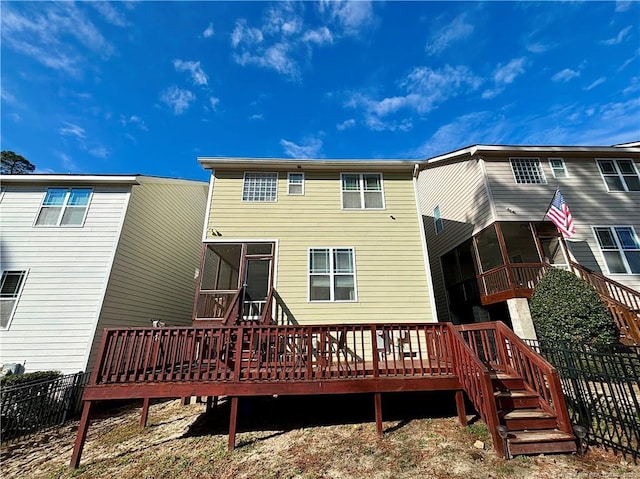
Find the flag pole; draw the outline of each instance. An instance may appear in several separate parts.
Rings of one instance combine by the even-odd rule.
[[[558,190],[559,192],[559,187],[557,187],[552,198],[543,216],[542,221],[544,221],[547,216],[547,215],[552,204],[556,197]]]

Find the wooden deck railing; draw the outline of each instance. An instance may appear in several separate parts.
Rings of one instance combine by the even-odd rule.
[[[575,262],[571,262],[571,267],[575,274],[590,284],[598,292],[608,308],[612,316],[620,335],[620,339],[623,343],[640,345],[640,292],[634,290],[630,288],[587,268]]]
[[[203,290],[199,292],[196,305],[196,319],[222,319],[227,311],[234,296],[236,294],[236,290]]]
[[[519,263],[499,266],[477,276],[479,290],[482,302],[486,304],[516,297],[530,297],[534,287],[541,278],[546,270],[549,266],[543,263]]]
[[[493,393],[492,379],[490,371],[476,354],[476,350],[472,349],[469,344],[455,327],[451,327],[451,345],[454,361],[454,370],[473,405],[484,421],[492,437],[494,446],[499,454],[505,455],[503,440],[499,437],[497,429],[499,421],[496,402]]]
[[[517,335],[501,322],[494,322],[469,325],[456,326],[459,333],[469,347],[489,369],[499,372],[514,373],[522,377],[526,387],[540,396],[541,406],[548,411],[553,413],[557,416],[560,429],[565,432],[571,433],[571,427],[558,374],[555,368],[523,342]]]
[[[203,328],[194,327],[106,329],[92,381],[92,385],[162,382],[251,381],[269,380],[288,381],[341,378],[443,375],[454,375],[448,324],[425,324],[298,326],[254,325],[222,326]]]

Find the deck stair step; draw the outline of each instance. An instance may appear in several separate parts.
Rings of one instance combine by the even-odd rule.
[[[500,390],[493,393],[499,410],[517,409],[526,408],[535,408],[539,406],[539,396],[535,393],[522,389],[515,390]]]
[[[560,431],[556,429],[547,429],[532,431],[527,430],[519,431],[509,431],[509,435],[507,439],[509,447],[509,451],[511,455],[527,454],[555,453],[564,453],[575,452],[577,449],[575,437],[571,434]]]
[[[492,383],[494,390],[522,389],[524,388],[524,383],[523,379],[519,376],[515,375],[511,375],[503,372],[498,372],[491,375]]]
[[[557,425],[557,415],[545,411],[539,408],[527,409],[505,410],[499,412],[499,419],[507,426],[509,430],[535,430],[555,428]]]

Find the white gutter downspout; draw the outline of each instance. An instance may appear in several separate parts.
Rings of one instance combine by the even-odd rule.
[[[419,225],[419,229],[421,236],[421,241],[423,253],[423,258],[429,297],[429,302],[434,322],[438,322],[432,278],[427,247],[425,226],[422,217],[420,206],[417,182],[419,171],[419,164],[415,164],[413,172],[413,177],[414,197],[416,205],[417,218]]]
[[[211,172],[208,195],[207,198],[207,202],[204,221],[202,237],[202,241],[205,242],[207,238],[207,234],[211,207],[213,190],[214,184],[214,171],[210,170]]]

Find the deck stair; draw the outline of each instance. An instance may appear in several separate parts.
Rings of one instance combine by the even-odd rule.
[[[498,413],[499,423],[506,426],[508,433],[507,438],[508,450],[511,455],[570,452],[576,452],[576,439],[574,435],[560,430],[557,415],[545,409],[541,403],[539,394],[527,389],[520,375],[501,372],[494,372],[491,376]]]

